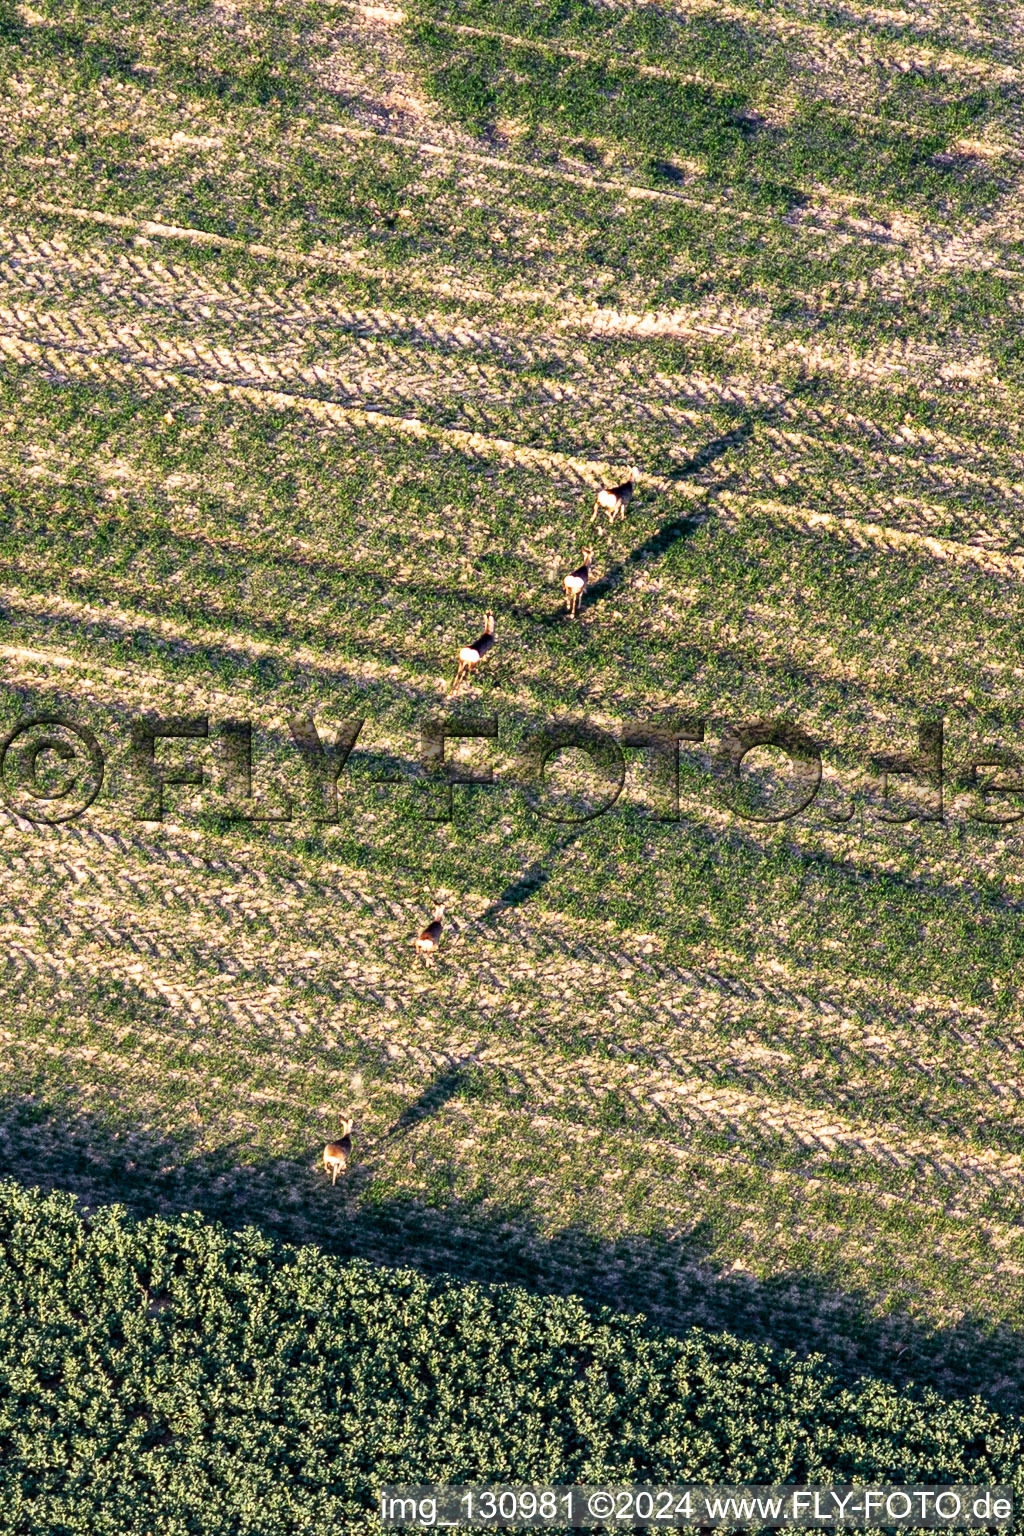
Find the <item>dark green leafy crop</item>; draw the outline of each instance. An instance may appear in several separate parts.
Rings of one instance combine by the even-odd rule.
[[[979,1404],[905,1396],[876,1381],[845,1389],[821,1365],[696,1329],[679,1340],[650,1329],[641,1319],[589,1311],[573,1298],[534,1298],[519,1289],[458,1284],[326,1258],[315,1249],[276,1246],[251,1229],[232,1235],[196,1216],[135,1223],[117,1206],[82,1218],[71,1197],[0,1187],[0,1531],[114,1536],[376,1530],[379,1488],[388,1482],[473,1481],[823,1481],[834,1480],[1012,1482],[1021,1494],[1024,1441],[1019,1425]]]

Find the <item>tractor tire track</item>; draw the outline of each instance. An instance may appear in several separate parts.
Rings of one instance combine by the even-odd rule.
[[[428,982],[415,986],[405,969],[396,977],[395,968],[420,917],[420,903],[368,902],[380,914],[369,929],[320,915],[342,892],[328,884],[311,912],[290,891],[271,900],[244,887],[216,897],[167,877],[117,875],[50,858],[42,874],[73,884],[75,892],[60,919],[25,904],[17,924],[7,925],[8,953],[23,983],[31,978],[26,937],[45,938],[45,964],[56,977],[73,973],[80,964],[100,975],[120,974],[147,988],[153,999],[213,1022],[226,1011],[234,1025],[244,1017],[275,1038],[283,1020],[307,1019],[300,1032],[318,1028],[318,1005],[289,1010],[287,997],[310,987],[331,1005],[360,1004],[409,1021],[432,995]],[[788,1076],[792,1059],[788,1047],[770,1051],[736,1038],[723,1058],[719,1024],[709,1037],[704,1021],[709,1013],[718,1018],[720,995],[741,1000],[740,1015],[755,1001],[801,1019],[812,1006],[806,996],[705,973],[691,973],[638,958],[557,942],[554,954],[543,920],[538,933],[522,926],[515,936],[530,958],[503,964],[503,976],[530,985],[530,1026],[547,1032],[544,1050],[550,1053],[557,1037],[544,1022],[556,998],[581,1001],[605,989],[603,1008],[614,1007],[615,1054],[624,1070],[637,1070],[630,1056],[671,1067],[673,1077],[701,1064],[711,1072],[766,1062],[765,1091],[771,1092],[772,1072]],[[459,926],[445,971],[450,1008],[487,1013],[504,1007],[503,979],[488,961],[488,944],[470,923]],[[985,1103],[1023,1098],[1021,1086],[1012,1079],[964,1073],[956,1052],[922,1048],[919,1036],[901,1040],[918,1077],[954,1076],[967,1091],[983,1094]],[[840,1016],[832,1005],[818,1004],[818,1015],[885,1078],[898,1069],[901,1053],[891,1032],[878,1036]],[[6,885],[12,899],[38,888],[39,876],[30,877],[34,860],[21,859]],[[845,1110],[857,1103],[858,1079],[822,1089],[840,1095]],[[153,899],[159,897],[163,923],[174,920],[174,940],[151,927]],[[345,906],[366,912],[368,892],[344,890]],[[623,965],[628,976],[641,971],[644,992],[622,989]],[[138,911],[125,910],[126,900],[144,903],[146,930],[138,928]],[[567,1062],[560,1073],[549,1058],[547,1071],[571,1078],[577,1063]],[[354,948],[364,957],[340,969],[345,950]],[[299,953],[290,933],[303,931],[307,947]],[[110,949],[136,957],[129,963],[109,956]],[[423,1040],[436,1039],[437,1027],[430,1023]],[[681,1030],[689,1042],[686,1051],[677,1048]],[[242,920],[255,920],[258,932],[250,932]],[[220,932],[210,934],[202,924],[212,922]],[[634,1042],[631,1037],[638,1024],[646,1026]],[[460,965],[467,941],[473,947]],[[153,974],[154,960],[166,968]]]
[[[962,1143],[934,1135],[908,1135],[895,1126],[866,1129],[833,1110],[817,1111],[797,1099],[766,1099],[760,1094],[712,1086],[700,1076],[653,1073],[632,1063],[623,1071],[582,1053],[559,1073],[546,1050],[519,1045],[514,1051],[500,1045],[459,1051],[459,1042],[449,1042],[447,1050],[418,1039],[405,1047],[388,1025],[376,1029],[366,1016],[358,1021],[362,1039],[378,1036],[392,1058],[404,1056],[429,1075],[461,1068],[495,1069],[512,1080],[531,1108],[558,1104],[594,1110],[608,1093],[620,1093],[639,1115],[651,1117],[672,1129],[728,1137],[741,1145],[752,1136],[755,1142],[778,1142],[818,1156],[839,1151],[929,1181],[963,1183],[1016,1194],[1024,1193],[1024,1159],[990,1150],[964,1151]],[[65,980],[74,973],[110,978],[117,972],[117,963],[45,955],[45,966],[58,979]],[[189,987],[173,985],[157,974],[151,982],[172,1008],[189,1012],[198,1023],[204,1016],[203,1004]],[[12,958],[31,968],[32,952],[25,943],[11,947]]]

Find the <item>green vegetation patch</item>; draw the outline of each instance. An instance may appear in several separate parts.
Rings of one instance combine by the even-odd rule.
[[[72,1198],[0,1186],[0,1446],[5,1471],[0,1530],[108,1533],[301,1532],[330,1528],[375,1530],[379,1487],[388,1482],[550,1481],[896,1481],[1008,1483],[1024,1494],[1024,1436],[1019,1422],[972,1402],[947,1403],[932,1393],[916,1400],[874,1380],[844,1389],[822,1365],[695,1329],[679,1340],[655,1331],[638,1318],[589,1311],[576,1299],[532,1297],[517,1288],[469,1286],[325,1257],[317,1249],[276,1246],[251,1228],[233,1235],[195,1215],[133,1222],[119,1206],[80,1215]]]
[[[798,78],[792,111],[781,107],[780,91],[793,76],[793,65],[773,39],[711,24],[686,26],[671,74],[659,64],[639,72],[636,51],[584,54],[565,41],[553,21],[535,41],[514,42],[505,36],[468,33],[432,10],[409,23],[405,36],[412,52],[420,56],[426,87],[459,123],[482,135],[508,119],[521,126],[540,149],[552,143],[570,153],[579,137],[633,156],[644,153],[646,175],[658,181],[674,175],[671,159],[697,160],[707,180],[756,205],[785,207],[800,203],[815,182],[882,197],[902,207],[926,200],[965,210],[994,198],[1000,182],[992,168],[941,157],[953,138],[999,103],[1000,96],[927,77],[909,93],[904,86],[892,101],[881,95],[876,116],[849,113],[819,96],[811,78]],[[726,78],[688,78],[688,68],[728,58]],[[885,118],[914,109],[923,120],[913,130]],[[506,28],[505,13],[492,10],[493,26]],[[699,34],[697,50],[688,45]]]

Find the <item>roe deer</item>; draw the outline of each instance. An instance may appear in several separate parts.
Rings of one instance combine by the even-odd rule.
[[[593,549],[584,549],[582,553],[583,565],[564,577],[564,584],[567,612],[573,617],[578,613],[582,597],[585,593],[589,584],[593,557]]]
[[[453,695],[483,657],[491,650],[495,643],[495,624],[493,612],[487,611],[484,632],[469,646],[462,647],[459,652],[459,659],[456,677],[449,692],[449,698]]]
[[[338,1140],[330,1142],[325,1146],[323,1154],[323,1163],[326,1171],[332,1174],[332,1187],[335,1183],[339,1172],[343,1173],[347,1171],[351,1154],[351,1134],[353,1122],[350,1118],[341,1120],[342,1132]]]
[[[445,909],[442,904],[434,907],[433,920],[422,930],[414,942],[417,953],[421,955],[427,965],[433,964],[432,957],[438,946],[442,928],[442,921]]]
[[[595,521],[602,509],[609,511],[609,527],[618,517],[623,519],[631,502],[639,475],[639,471],[635,466],[630,468],[629,479],[618,486],[601,489],[597,492],[591,522]]]

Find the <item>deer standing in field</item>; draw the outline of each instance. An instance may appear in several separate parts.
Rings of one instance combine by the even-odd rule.
[[[342,1130],[339,1139],[326,1144],[323,1154],[323,1163],[326,1171],[332,1175],[332,1187],[335,1183],[339,1172],[343,1173],[347,1171],[351,1155],[351,1133],[353,1123],[351,1119],[343,1119],[341,1123]]]
[[[483,657],[492,649],[495,643],[495,628],[494,613],[487,611],[484,632],[469,646],[462,647],[459,652],[458,671],[449,693],[449,698],[453,695]]]
[[[439,905],[434,908],[432,921],[423,929],[414,941],[416,952],[421,955],[426,965],[433,964],[432,957],[438,947],[442,928],[442,922],[445,909],[443,905]]]
[[[598,490],[591,519],[592,524],[603,509],[609,512],[609,526],[618,518],[624,519],[627,510],[631,502],[639,475],[639,471],[635,466],[630,468],[629,479],[618,486]]]
[[[593,557],[593,549],[584,549],[582,553],[583,565],[564,577],[564,584],[567,612],[574,618],[579,610],[580,604],[589,584]]]

